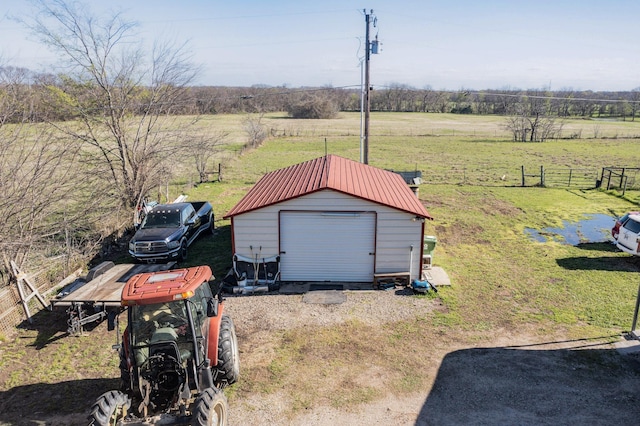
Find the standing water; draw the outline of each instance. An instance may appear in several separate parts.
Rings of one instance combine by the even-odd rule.
[[[530,228],[525,228],[525,233],[529,235],[535,240],[540,242],[555,241],[566,244],[575,245],[582,243],[596,243],[609,241],[611,237],[611,230],[616,220],[610,216],[603,214],[585,214],[583,219],[575,222],[563,221],[563,226],[558,228],[545,228],[541,230],[537,230]]]

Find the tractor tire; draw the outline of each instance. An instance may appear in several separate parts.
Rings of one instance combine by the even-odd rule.
[[[188,248],[187,241],[185,240],[183,240],[181,244],[178,259],[179,257],[179,261],[186,261],[188,254]]]
[[[91,413],[89,416],[89,426],[106,426],[118,424],[118,421],[124,419],[131,405],[131,400],[127,395],[119,391],[112,390],[105,393],[98,398],[91,408]]]
[[[229,409],[227,399],[222,390],[214,388],[207,388],[196,398],[192,412],[192,420],[191,424],[195,426],[226,426]]]
[[[217,371],[215,382],[216,386],[223,387],[237,382],[240,372],[238,344],[234,324],[230,316],[223,314],[220,325],[220,329],[218,345],[218,362],[216,367]]]

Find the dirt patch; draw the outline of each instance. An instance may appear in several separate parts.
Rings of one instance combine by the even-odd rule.
[[[239,423],[286,425],[330,425],[341,424],[360,425],[385,424],[410,425],[458,425],[462,424],[483,425],[506,424],[534,425],[579,424],[607,425],[616,422],[633,425],[640,414],[639,402],[638,363],[632,356],[621,357],[607,345],[589,349],[581,348],[582,344],[568,345],[543,344],[539,347],[488,347],[459,349],[444,353],[427,353],[439,361],[432,366],[425,362],[425,368],[431,370],[435,378],[420,391],[407,395],[388,393],[373,402],[349,407],[320,406],[309,408],[290,418],[286,394],[254,395],[232,405],[232,417]]]
[[[620,355],[612,348],[610,335],[595,339],[571,340],[562,335],[531,329],[502,329],[482,334],[471,334],[450,329],[421,327],[408,331],[397,343],[395,359],[388,359],[387,369],[375,359],[385,353],[382,349],[360,357],[352,370],[359,372],[343,384],[373,390],[376,396],[370,401],[337,403],[330,395],[320,394],[311,402],[301,403],[302,396],[291,391],[297,384],[284,382],[263,392],[257,387],[245,388],[241,385],[231,399],[232,424],[321,425],[349,424],[354,425],[389,424],[415,425],[510,424],[569,424],[578,421],[590,424],[610,424],[613,414],[617,420],[634,423],[640,413],[640,366],[637,355]],[[338,306],[316,306],[301,303],[297,298],[285,297],[241,298],[228,300],[228,310],[234,315],[239,333],[243,364],[250,370],[256,365],[270,362],[277,357],[277,350],[265,350],[267,346],[281,344],[273,336],[276,329],[282,332],[299,326],[307,330],[311,341],[316,327],[336,326],[355,317],[364,323],[378,323],[384,328],[386,314],[393,324],[390,333],[398,333],[399,328],[415,325],[414,319],[427,315],[447,314],[438,299],[400,297],[386,292],[348,294],[348,302]],[[412,367],[416,377],[423,378],[422,383],[404,390],[393,384],[398,372],[392,365],[403,361],[402,349],[418,362]],[[305,371],[283,371],[282,376],[292,375],[304,381]],[[267,300],[274,303],[268,312],[259,307]],[[286,318],[278,318],[275,307],[287,313]],[[299,361],[285,368],[295,370],[303,365]],[[262,324],[244,319],[249,312],[250,319],[262,318]],[[341,377],[326,376],[326,381],[339,382]],[[332,359],[325,358],[315,362],[331,365]],[[359,340],[353,337],[353,351],[359,347]],[[276,328],[270,332],[264,330],[265,323]],[[330,392],[331,387],[321,383],[315,383]],[[307,380],[320,380],[308,372]],[[373,332],[369,338],[377,339]]]

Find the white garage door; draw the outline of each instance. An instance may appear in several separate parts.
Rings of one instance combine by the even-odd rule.
[[[281,243],[281,278],[285,281],[328,281],[367,282],[373,280],[376,214],[369,212],[354,213],[350,212],[298,212],[282,212],[280,217]]]

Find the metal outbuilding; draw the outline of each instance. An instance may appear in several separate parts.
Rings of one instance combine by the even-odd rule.
[[[414,279],[420,279],[425,219],[433,219],[400,175],[334,155],[328,155],[268,173],[226,214],[225,219],[231,219],[233,252],[238,255],[257,260],[280,255],[281,281],[317,281],[372,282],[375,274],[406,272]]]

